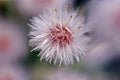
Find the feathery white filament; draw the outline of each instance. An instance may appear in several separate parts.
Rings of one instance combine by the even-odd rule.
[[[85,28],[83,24],[83,21],[81,16],[78,16],[78,13],[73,11],[70,11],[67,6],[66,9],[46,9],[43,14],[39,15],[38,17],[34,17],[32,21],[31,19],[32,24],[30,26],[32,29],[30,33],[31,40],[30,41],[31,46],[35,47],[34,48],[33,50],[41,50],[40,54],[38,55],[42,58],[40,59],[45,59],[47,61],[54,61],[54,63],[59,62],[60,66],[62,64],[69,65],[67,64],[72,64],[74,61],[75,58],[78,62],[80,58],[85,55],[87,40],[88,39],[84,36]]]

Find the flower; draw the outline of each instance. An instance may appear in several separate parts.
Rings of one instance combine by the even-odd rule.
[[[71,10],[70,12],[68,5],[65,10],[65,8],[63,9],[59,8],[55,9],[54,8],[50,9],[46,9],[43,14],[41,14],[37,17],[35,17],[31,20],[32,24],[30,24],[31,29],[30,34],[29,34],[31,38],[30,41],[30,45],[34,47],[33,51],[34,50],[41,50],[39,56],[41,56],[41,60],[44,59],[50,62],[54,60],[54,65],[57,61],[61,65],[62,63],[66,65],[71,64],[74,62],[74,57],[78,62],[80,58],[81,57],[85,56],[85,52],[87,48],[87,41],[90,39],[83,34],[87,31],[84,25],[84,21],[82,16],[77,14],[79,13]]]
[[[14,67],[9,65],[5,65],[7,66],[0,66],[0,80],[28,80],[28,76],[27,75],[23,69]]]
[[[0,20],[0,63],[3,63],[4,60],[4,63],[8,62],[12,62],[17,60],[18,58],[22,57],[24,53],[25,53],[27,48],[26,47],[26,41],[24,35],[20,29],[19,31],[18,25],[15,24],[11,22],[3,20]]]
[[[66,4],[70,4],[74,1],[70,0],[15,0],[16,8],[17,6],[18,11],[24,15],[28,16],[35,15],[41,12],[42,12],[43,9],[49,7],[51,7],[62,6]]]

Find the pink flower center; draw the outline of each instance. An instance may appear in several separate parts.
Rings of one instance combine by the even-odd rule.
[[[50,29],[50,41],[51,41],[53,45],[59,45],[60,49],[61,48],[65,47],[70,44],[73,39],[73,36],[69,28],[64,25],[63,24],[61,28],[60,25],[56,25],[54,28]]]

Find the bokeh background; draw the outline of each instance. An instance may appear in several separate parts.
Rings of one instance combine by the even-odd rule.
[[[86,35],[87,35],[93,38],[93,43],[95,43],[92,47],[91,51],[87,52],[93,54],[88,55],[86,59],[80,62],[75,62],[73,65],[65,66],[58,67],[58,65],[51,64],[47,62],[43,61],[40,61],[38,56],[37,56],[39,52],[35,51],[31,51],[31,48],[28,43],[29,39],[28,32],[29,34],[29,29],[30,29],[28,25],[29,24],[29,20],[34,16],[38,14],[39,10],[37,10],[37,7],[42,7],[40,6],[36,6],[39,4],[33,4],[27,0],[0,0],[0,80],[120,80],[120,58],[117,54],[120,52],[116,50],[113,50],[114,45],[111,46],[108,42],[104,42],[104,40],[99,39],[101,40],[96,41],[96,37],[95,39],[94,36],[98,35],[93,32],[95,31],[86,33]],[[87,18],[89,10],[88,11],[89,5],[88,5],[91,0],[74,0],[74,1],[70,3],[74,9],[78,8],[87,10],[84,13],[86,18]],[[106,54],[108,53],[114,53],[114,55]],[[31,0],[29,1],[33,1],[35,0]],[[40,0],[36,0],[34,1],[38,1]]]

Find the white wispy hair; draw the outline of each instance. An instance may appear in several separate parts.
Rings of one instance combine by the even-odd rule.
[[[62,9],[60,8],[55,8],[46,9],[43,14],[41,14],[38,16],[33,18],[31,21],[32,24],[30,24],[31,29],[30,34],[31,39],[30,41],[30,45],[34,47],[33,51],[34,50],[41,50],[41,53],[40,51],[39,56],[42,58],[40,59],[45,59],[45,60],[50,62],[51,64],[51,61],[54,61],[54,65],[57,62],[60,64],[58,65],[65,64],[65,65],[72,64],[74,61],[75,58],[79,63],[80,58],[84,57],[85,56],[85,52],[87,48],[87,41],[90,39],[83,34],[87,31],[84,25],[84,21],[83,16],[77,14],[79,13],[74,11],[75,10],[70,10],[68,6],[65,6],[67,7]]]

